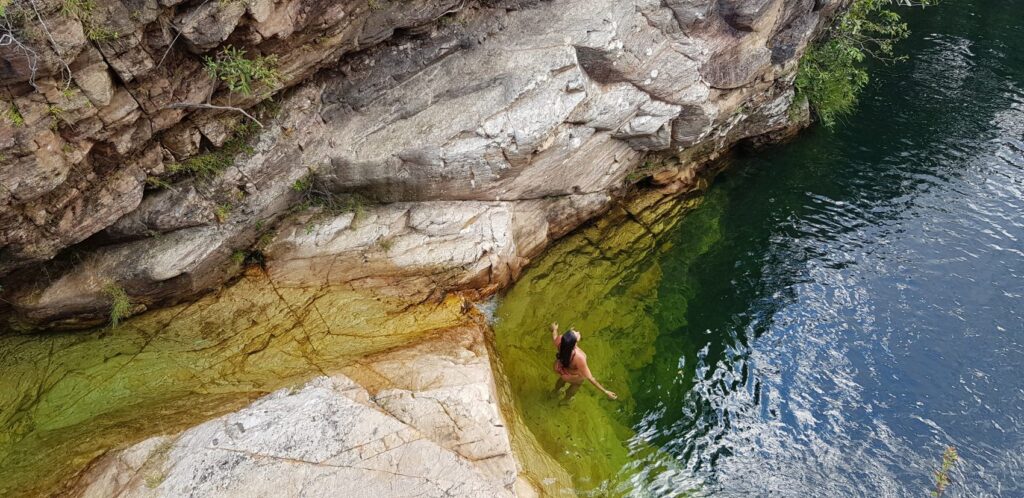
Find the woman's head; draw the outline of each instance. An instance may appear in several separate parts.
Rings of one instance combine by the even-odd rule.
[[[569,367],[572,359],[574,350],[581,336],[578,332],[573,329],[570,329],[562,335],[558,353],[558,359],[563,367]]]

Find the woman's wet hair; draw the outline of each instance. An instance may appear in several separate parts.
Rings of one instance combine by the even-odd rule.
[[[573,357],[573,353],[578,339],[577,335],[573,329],[570,329],[562,335],[557,358],[563,367],[568,368]]]

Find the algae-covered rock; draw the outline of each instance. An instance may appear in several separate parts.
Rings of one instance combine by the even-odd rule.
[[[481,325],[469,321],[465,326],[443,330],[413,346],[371,355],[345,368],[346,375],[319,376],[302,387],[281,389],[246,407],[171,436],[155,437],[98,459],[68,491],[72,496],[244,496],[455,497],[511,497],[517,470],[498,407]]]
[[[194,423],[237,409],[252,399],[285,385],[298,383],[314,375],[334,371],[360,357],[410,343],[432,330],[450,328],[466,321],[459,298],[419,305],[362,294],[341,288],[275,288],[268,279],[255,274],[218,293],[194,302],[144,314],[115,328],[105,328],[83,333],[4,337],[0,346],[0,428],[0,495],[33,494],[48,489],[105,451],[156,434],[176,431]]]

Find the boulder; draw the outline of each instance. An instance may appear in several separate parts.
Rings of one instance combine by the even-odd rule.
[[[174,25],[180,34],[196,52],[202,52],[216,47],[232,33],[242,16],[246,11],[246,2],[240,1],[215,1],[201,3],[196,7],[183,13],[175,18]]]

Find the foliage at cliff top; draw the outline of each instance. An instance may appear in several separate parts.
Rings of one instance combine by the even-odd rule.
[[[818,117],[825,126],[831,128],[840,119],[854,110],[859,93],[869,81],[869,76],[863,64],[866,58],[871,57],[888,62],[904,59],[894,55],[894,44],[908,36],[909,30],[898,14],[890,9],[893,4],[926,6],[935,4],[939,0],[855,0],[848,11],[844,13],[827,33],[825,41],[812,45],[801,59],[795,83],[798,97],[807,98]]]

